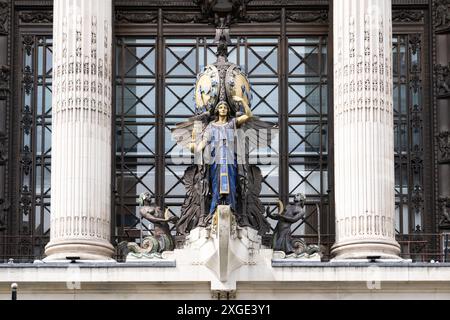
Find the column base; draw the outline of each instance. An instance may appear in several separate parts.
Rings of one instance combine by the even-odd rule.
[[[78,257],[82,260],[91,260],[114,261],[111,257],[114,255],[114,247],[109,242],[98,240],[61,240],[59,241],[53,241],[47,244],[45,252],[47,257],[42,261],[48,262],[49,261],[64,260],[68,257]]]
[[[402,260],[399,255],[401,251],[400,249],[400,245],[395,242],[375,241],[355,241],[337,244],[334,245],[332,249],[332,254],[336,256],[333,260],[363,259],[368,259],[368,257],[376,257],[377,259],[392,260]]]

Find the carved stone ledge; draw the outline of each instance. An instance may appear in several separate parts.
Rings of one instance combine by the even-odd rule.
[[[424,20],[425,14],[423,10],[394,10],[392,14],[392,21],[395,23],[419,23],[424,22]]]
[[[254,13],[249,13],[247,16],[249,22],[261,22],[259,23],[279,22],[281,17],[281,13],[261,12],[252,12]]]
[[[43,23],[49,24],[53,23],[53,12],[51,11],[21,11],[19,15],[19,22],[22,23],[45,24]]]
[[[164,13],[163,18],[164,22],[173,23],[196,23],[200,22],[204,19],[203,18],[200,14],[196,13],[193,13],[172,12],[168,13]]]

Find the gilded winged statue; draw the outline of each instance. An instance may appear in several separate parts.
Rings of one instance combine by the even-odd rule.
[[[186,170],[183,179],[186,190],[186,196],[176,230],[181,234],[187,234],[194,228],[210,224],[218,205],[229,205],[235,216],[239,226],[253,228],[263,235],[271,228],[264,216],[264,208],[259,198],[262,181],[261,171],[257,166],[249,164],[249,153],[254,150],[268,147],[273,136],[273,129],[277,129],[276,125],[263,121],[253,115],[251,109],[251,89],[248,79],[238,66],[227,61],[226,41],[219,44],[217,63],[207,66],[198,77],[195,88],[196,115],[184,122],[179,124],[172,130],[172,134],[178,145],[191,151],[194,155],[195,163]]]

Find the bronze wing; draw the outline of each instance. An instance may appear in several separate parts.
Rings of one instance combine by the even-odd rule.
[[[239,129],[237,133],[238,144],[246,141],[248,142],[249,152],[259,148],[264,148],[271,147],[271,143],[278,138],[278,127],[276,124],[262,120],[257,117],[252,117],[251,119],[242,125]]]
[[[176,127],[171,130],[172,137],[176,142],[180,146],[184,148],[188,148],[190,143],[196,140],[196,136],[202,133],[206,127],[210,120],[211,116],[209,112],[206,112],[199,115],[189,118],[187,121],[177,124]]]

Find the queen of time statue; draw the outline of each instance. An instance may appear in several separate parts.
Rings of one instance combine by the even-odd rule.
[[[209,225],[219,205],[229,206],[235,217],[239,227],[250,227],[256,230],[262,235],[269,231],[269,225],[264,216],[264,208],[259,198],[262,181],[261,170],[255,165],[249,164],[249,151],[267,147],[271,139],[271,129],[276,129],[275,125],[258,119],[251,113],[251,88],[246,76],[237,65],[227,61],[227,39],[220,38],[217,55],[217,62],[206,67],[196,80],[195,92],[196,115],[185,122],[178,124],[172,132],[173,136],[179,145],[189,149],[194,155],[194,165],[189,167],[185,172],[183,179],[186,190],[186,197],[181,210],[181,217],[177,224],[177,231],[181,234],[186,234],[198,227],[205,227]]]

